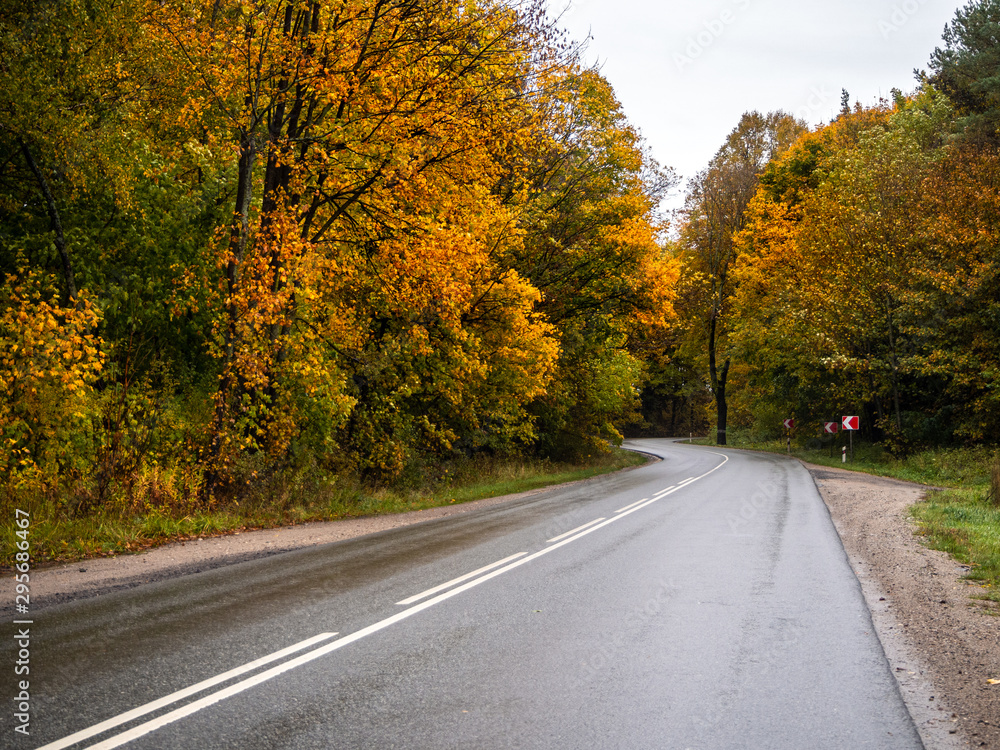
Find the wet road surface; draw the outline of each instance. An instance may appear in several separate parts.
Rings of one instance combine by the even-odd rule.
[[[646,440],[629,444],[664,459],[630,472],[546,492],[464,514],[334,544],[287,553],[36,612],[31,627],[31,736],[17,735],[8,710],[2,747],[267,748],[650,748],[889,749],[921,747],[830,518],[807,472],[796,462],[777,457]],[[3,697],[16,696],[11,665]],[[4,665],[16,659],[8,640],[2,651]]]

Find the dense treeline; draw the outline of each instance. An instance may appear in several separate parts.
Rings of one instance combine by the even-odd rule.
[[[897,453],[932,444],[996,442],[1000,429],[1000,89],[996,75],[1000,2],[989,0],[960,9],[912,96],[899,93],[875,107],[852,106],[845,91],[841,115],[827,125],[808,131],[783,114],[746,114],[706,172],[691,184],[677,247],[683,266],[678,312],[686,323],[676,350],[710,375],[706,382],[715,396],[719,443],[732,426],[778,435],[783,418],[796,417],[811,437],[822,421],[860,413],[866,434]]]
[[[813,129],[785,113],[746,113],[705,170],[693,179],[671,240],[657,210],[675,177],[652,160],[599,72],[585,68],[536,0],[253,0],[47,0],[27,6],[0,0],[0,483],[4,502],[39,502],[59,513],[209,506],[257,488],[324,484],[343,476],[403,484],[466,456],[534,456],[573,460],[620,439],[622,430],[659,434],[701,433],[714,418],[720,444],[732,426],[776,432],[785,416],[809,426],[847,413],[861,414],[867,435],[902,453],[917,445],[994,441],[1000,426],[1000,85],[995,77],[1000,0],[973,3],[957,13],[916,92],[867,108],[845,100],[836,120]]]
[[[7,500],[47,499],[66,511],[217,501],[279,475],[308,475],[318,481],[346,474],[391,482],[455,456],[535,454],[571,458],[619,438],[621,421],[634,414],[646,356],[670,323],[678,263],[662,248],[656,208],[674,178],[650,159],[601,75],[582,66],[537,2],[415,0],[46,0],[28,5],[2,0],[0,7],[0,481]]]

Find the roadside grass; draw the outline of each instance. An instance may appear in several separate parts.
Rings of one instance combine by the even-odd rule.
[[[926,449],[903,457],[894,456],[880,446],[855,441],[854,462],[842,463],[843,436],[839,436],[836,442],[802,439],[792,441],[792,455],[810,463],[898,479],[926,485],[931,489],[922,500],[911,507],[910,513],[917,525],[918,532],[929,548],[945,551],[961,563],[971,568],[966,578],[982,585],[984,590],[979,599],[1000,604],[1000,457],[994,448],[987,447]],[[759,438],[750,433],[736,430],[729,433],[729,447],[786,454],[789,448],[784,438]],[[701,444],[713,445],[714,441],[706,438]],[[991,613],[1000,614],[1000,610],[992,607]]]
[[[839,435],[836,441],[828,440],[793,438],[791,448],[792,455],[810,463],[939,487],[962,489],[982,488],[988,491],[996,455],[995,449],[983,446],[968,448],[931,448],[902,457],[895,456],[880,446],[855,440],[854,461],[842,462],[842,447],[846,439]],[[759,438],[748,432],[734,430],[729,433],[729,447],[787,454],[787,444],[784,438]],[[706,445],[715,445],[711,438],[694,442]]]
[[[931,548],[945,551],[961,563],[971,567],[965,577],[981,584],[985,590],[976,598],[1000,604],[1000,507],[991,502],[981,489],[967,489],[931,492],[925,500],[912,507],[911,513],[917,522],[921,533]],[[993,608],[990,613],[1000,615],[1000,609]]]
[[[283,479],[280,483],[250,488],[240,498],[216,507],[147,507],[140,510],[102,509],[86,515],[70,515],[53,503],[37,502],[29,503],[30,523],[28,536],[32,566],[48,562],[62,562],[139,552],[168,542],[318,521],[326,521],[401,513],[517,493],[597,476],[644,463],[645,456],[615,448],[608,453],[592,456],[579,465],[538,460],[509,460],[485,459],[457,461],[429,470],[426,475],[399,487],[371,487],[350,479],[322,482],[299,478]],[[7,568],[15,562],[19,529],[15,524],[15,507],[5,508],[0,524],[4,541],[0,564]]]

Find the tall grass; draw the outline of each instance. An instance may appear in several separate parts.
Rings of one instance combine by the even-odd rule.
[[[990,503],[995,507],[1000,508],[1000,452],[995,457],[991,468],[990,479],[990,489],[988,497]]]

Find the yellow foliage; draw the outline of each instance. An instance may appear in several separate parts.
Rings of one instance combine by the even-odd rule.
[[[59,482],[61,470],[73,470],[73,435],[86,432],[93,399],[93,384],[100,374],[104,361],[101,340],[93,332],[101,316],[85,291],[81,291],[75,308],[63,308],[43,292],[43,280],[36,275],[24,273],[8,279],[0,289],[0,434],[5,449],[0,452],[0,473],[11,487]]]

